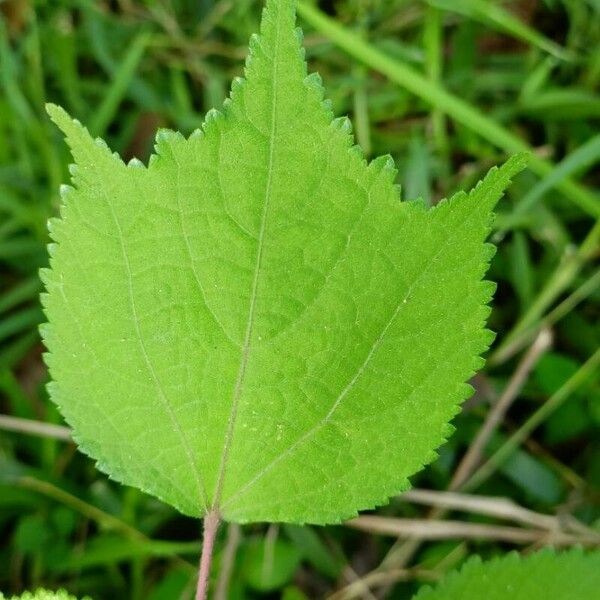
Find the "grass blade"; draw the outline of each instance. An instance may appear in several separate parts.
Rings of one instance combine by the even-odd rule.
[[[514,16],[501,5],[493,2],[480,0],[427,0],[428,4],[447,11],[462,15],[490,26],[513,37],[538,48],[562,60],[573,60],[573,54],[543,35]]]

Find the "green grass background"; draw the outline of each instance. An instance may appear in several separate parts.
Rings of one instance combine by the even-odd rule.
[[[472,186],[489,168],[517,150],[531,149],[531,169],[519,177],[500,207],[492,239],[499,245],[490,277],[499,283],[490,324],[498,334],[486,368],[473,382],[477,393],[456,421],[457,431],[434,464],[413,479],[416,487],[445,490],[460,459],[542,326],[551,329],[555,342],[535,366],[485,453],[500,450],[499,459],[468,487],[472,493],[505,497],[542,513],[572,515],[591,528],[600,530],[600,408],[599,359],[600,319],[600,0],[334,0],[302,3],[300,12],[310,70],[319,70],[337,115],[350,114],[358,140],[369,157],[390,152],[397,162],[404,198],[422,197],[430,205],[459,188]],[[47,399],[45,371],[37,326],[42,321],[37,270],[47,263],[47,219],[58,211],[60,184],[68,180],[68,154],[60,135],[44,114],[45,101],[61,104],[126,158],[148,159],[157,127],[171,127],[187,134],[200,125],[207,110],[222,103],[232,78],[241,74],[249,35],[258,29],[260,0],[0,0],[0,589],[6,594],[45,585],[100,599],[151,599],[192,598],[201,524],[183,518],[157,500],[111,482],[71,445],[47,435],[32,436],[2,420],[5,415],[59,425],[62,419]],[[256,527],[220,531],[214,576],[224,561],[226,539],[236,551],[228,598],[326,598],[379,565],[394,545],[394,539],[343,528]],[[336,596],[406,598],[421,584],[459,565],[470,553],[492,556],[517,546],[512,542],[455,540],[423,544],[403,562],[410,570],[373,597],[364,591]],[[378,514],[399,517],[425,517],[427,508],[395,500]],[[482,520],[459,511],[449,517],[470,522]]]

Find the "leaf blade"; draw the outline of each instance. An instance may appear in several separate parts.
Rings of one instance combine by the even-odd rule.
[[[568,600],[572,598],[591,598],[595,596],[600,582],[600,553],[596,552],[585,553],[579,548],[556,554],[552,549],[545,550],[523,557],[515,552],[484,562],[476,556],[467,561],[459,571],[451,572],[435,588],[424,587],[415,595],[414,600],[474,600],[484,597],[493,600],[543,600],[549,596],[554,600]]]
[[[339,521],[382,502],[409,485],[406,479],[434,457],[433,451],[449,434],[448,423],[469,391],[463,382],[474,372],[491,338],[483,329],[492,288],[481,281],[492,253],[485,243],[493,208],[512,177],[524,167],[524,156],[516,156],[468,195],[463,193],[429,211],[414,203],[400,203],[392,160],[384,156],[368,164],[353,143],[348,120],[334,120],[317,77],[307,75],[299,35],[295,29],[294,1],[267,2],[260,36],[252,39],[245,80],[236,81],[222,113],[210,113],[202,130],[187,138],[165,130],[158,134],[155,154],[146,168],[136,161],[127,166],[56,106],[47,110],[66,136],[76,162],[72,188],[64,190],[61,219],[52,223],[51,269],[44,274],[47,291],[44,302],[49,324],[43,328],[52,378],[51,394],[75,432],[76,441],[114,478],[152,493],[185,513],[200,516],[213,507],[229,521],[269,520],[322,523]]]

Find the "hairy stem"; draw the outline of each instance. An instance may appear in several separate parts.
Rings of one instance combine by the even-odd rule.
[[[220,522],[220,518],[218,512],[213,510],[207,513],[204,518],[204,534],[203,545],[201,555],[198,581],[195,600],[206,600],[208,591],[210,575],[210,571],[214,550],[214,545]]]

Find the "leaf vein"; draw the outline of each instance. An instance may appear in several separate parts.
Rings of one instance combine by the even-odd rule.
[[[265,197],[258,240],[257,253],[250,300],[246,330],[233,396],[231,410],[226,433],[213,504],[213,509],[218,507],[221,499],[227,461],[233,438],[234,430],[237,419],[241,395],[251,348],[251,341],[254,323],[259,278],[263,259],[264,245],[268,215],[272,193],[275,152],[275,140],[277,132],[277,113],[276,109],[278,81],[277,64],[280,28],[278,24],[274,45],[272,60],[273,65],[271,83],[272,96],[271,117],[271,127],[269,139],[269,154]]]
[[[413,289],[425,275],[445,249],[451,238],[458,231],[450,231],[433,256],[428,259],[425,266],[409,287],[406,293],[397,305],[389,320],[385,324],[380,334],[375,340],[365,358],[348,383],[340,393],[326,415],[310,429],[301,436],[281,454],[275,458],[258,472],[248,483],[243,486],[224,503],[223,508],[229,505],[243,495],[278,464],[285,459],[301,445],[325,426],[331,419],[344,399],[354,387],[357,382],[364,373],[373,357],[383,342],[390,328],[408,299],[411,295]],[[465,226],[467,219],[462,225]]]
[[[197,481],[198,489],[201,499],[202,504],[207,508],[207,498],[204,484],[198,467],[194,459],[190,445],[176,416],[172,408],[161,382],[151,361],[141,332],[133,290],[133,281],[130,261],[126,250],[122,228],[115,211],[105,194],[105,200],[110,211],[117,230],[122,254],[127,276],[129,301],[132,314],[132,320],[144,362],[158,392],[159,397],[181,441],[193,472]]]

